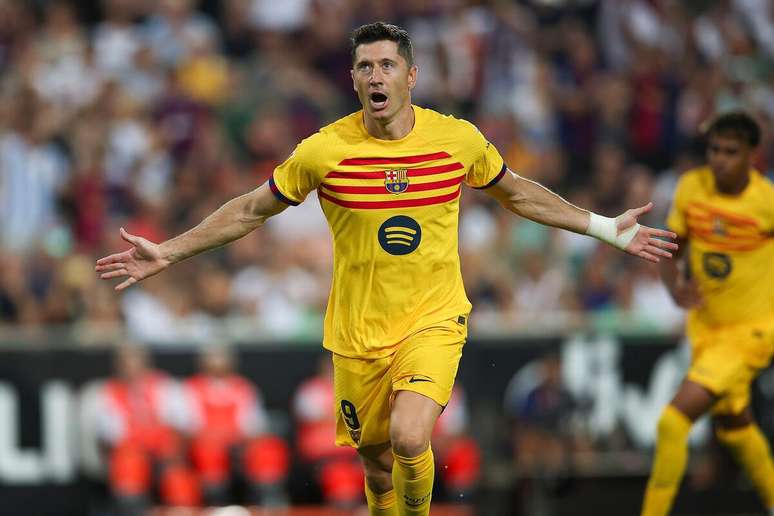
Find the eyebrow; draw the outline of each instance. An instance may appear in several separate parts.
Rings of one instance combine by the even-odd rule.
[[[355,63],[355,67],[359,67],[366,64],[371,64],[374,62],[373,61],[366,59],[362,59]],[[375,61],[382,63],[390,63],[397,64],[397,61],[391,58],[383,58]]]

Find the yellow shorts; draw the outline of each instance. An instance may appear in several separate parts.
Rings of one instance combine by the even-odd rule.
[[[774,352],[774,323],[765,322],[713,328],[696,328],[689,333],[692,349],[692,357],[691,366],[688,372],[688,379],[705,387],[717,396],[718,400],[710,411],[714,414],[725,415],[740,414],[750,403],[750,386],[760,370],[768,365]]]
[[[337,425],[336,444],[341,446],[364,447],[390,441],[389,432],[390,410],[395,392],[402,390],[413,391],[429,397],[443,407],[449,402],[467,332],[466,316],[461,319],[455,318],[417,332],[401,342],[394,354],[380,359],[359,359],[333,354]]]

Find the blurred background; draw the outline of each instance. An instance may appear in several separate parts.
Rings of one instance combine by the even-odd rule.
[[[320,340],[332,262],[329,232],[314,195],[242,240],[182,264],[119,295],[93,272],[94,259],[126,248],[117,228],[160,242],[193,226],[222,203],[264,183],[301,138],[359,107],[351,87],[348,35],[359,24],[385,19],[409,30],[420,72],[413,102],[471,120],[499,148],[510,168],[553,189],[582,207],[610,216],[653,199],[656,206],[644,223],[661,227],[679,174],[704,162],[699,126],[715,113],[741,107],[753,113],[765,131],[755,165],[770,177],[774,170],[774,3],[768,0],[558,0],[488,1],[442,0],[0,0],[0,484],[1,514],[93,515],[162,513],[199,514],[198,506],[241,504],[266,514],[362,514],[362,475],[351,452],[332,448],[332,388]],[[682,337],[683,316],[659,281],[658,269],[587,238],[546,228],[513,216],[485,195],[467,188],[461,200],[460,247],[464,279],[474,310],[455,395],[436,432],[437,482],[433,515],[636,515],[650,464],[657,417],[674,392],[689,359]],[[690,468],[676,506],[678,514],[750,514],[763,512],[751,489],[703,422],[694,430]],[[774,369],[760,376],[753,399],[764,432],[774,437]]]

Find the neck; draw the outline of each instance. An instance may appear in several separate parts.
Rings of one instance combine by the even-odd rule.
[[[415,121],[415,114],[410,102],[402,108],[389,120],[376,119],[367,115],[364,110],[364,124],[368,133],[375,138],[385,140],[398,140],[404,138],[413,128]]]
[[[724,185],[722,186],[716,183],[719,191],[724,194],[729,195],[737,195],[742,193],[750,182],[750,175],[745,173],[736,183],[729,185]]]

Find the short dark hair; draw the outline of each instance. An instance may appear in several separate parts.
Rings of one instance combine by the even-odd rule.
[[[398,52],[407,62],[410,67],[414,64],[413,47],[407,31],[395,25],[380,21],[360,26],[354,30],[350,39],[351,45],[351,54],[353,63],[355,62],[356,50],[359,45],[377,42],[387,40],[395,42],[398,47]]]
[[[751,147],[755,147],[760,143],[761,131],[759,125],[752,116],[745,112],[741,111],[733,111],[720,114],[711,120],[703,132],[707,140],[712,136],[720,136],[738,139],[746,143]]]

